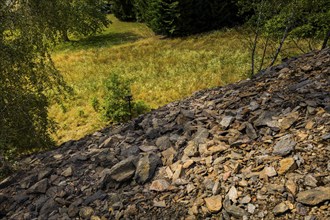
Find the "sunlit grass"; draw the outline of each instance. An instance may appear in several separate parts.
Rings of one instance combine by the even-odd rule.
[[[53,105],[50,109],[50,115],[58,124],[59,128],[55,139],[59,143],[72,139],[76,139],[105,126],[106,122],[101,118],[100,113],[95,111],[92,107],[92,99],[97,99],[102,102],[104,95],[103,82],[113,71],[123,77],[132,81],[132,92],[135,100],[142,100],[154,109],[175,100],[181,99],[190,95],[197,90],[224,85],[238,81],[245,78],[250,66],[250,59],[249,50],[244,43],[247,37],[234,30],[223,30],[184,38],[164,39],[154,35],[144,24],[120,22],[112,17],[113,24],[105,32],[94,37],[80,40],[71,44],[63,44],[54,51],[53,58],[57,67],[63,74],[66,80],[74,89],[75,95],[61,105]]]

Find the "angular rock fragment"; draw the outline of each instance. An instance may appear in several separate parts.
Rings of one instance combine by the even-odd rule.
[[[273,154],[281,156],[285,156],[291,153],[294,149],[297,143],[294,141],[292,135],[286,135],[282,137],[281,137],[277,143],[275,145],[273,150]]]
[[[200,127],[197,131],[196,134],[195,134],[193,139],[196,144],[201,144],[206,142],[207,138],[208,138],[210,133],[209,133],[208,129]]]
[[[73,172],[73,170],[71,166],[69,167],[62,172],[61,175],[65,177],[69,177],[72,176]]]
[[[48,186],[48,179],[44,179],[36,183],[28,189],[28,192],[31,193],[46,193]]]
[[[289,158],[282,159],[280,162],[280,166],[278,172],[278,174],[282,175],[288,172],[295,170],[297,167],[295,160],[293,158],[289,157]]]
[[[279,204],[274,207],[273,211],[274,215],[279,215],[284,213],[288,211],[289,209],[289,208],[285,202],[283,202]]]
[[[222,207],[222,199],[221,195],[219,195],[210,197],[204,199],[206,204],[206,206],[211,213],[216,213],[220,211]]]
[[[152,178],[155,172],[157,167],[162,164],[162,162],[159,156],[153,153],[151,153],[144,156],[138,161],[134,178],[138,183],[143,184]]]
[[[230,200],[235,203],[237,202],[238,194],[237,189],[233,186],[232,186],[229,191],[227,195]]]
[[[223,117],[220,123],[221,126],[225,129],[227,129],[230,125],[235,119],[234,117],[230,116],[227,116]]]
[[[318,182],[316,178],[311,174],[307,174],[304,179],[305,183],[304,181],[305,185],[312,187],[317,187]]]
[[[138,158],[133,156],[121,161],[115,165],[109,170],[108,174],[110,177],[112,179],[118,182],[121,182],[126,181],[130,179],[134,176],[136,168],[135,164],[137,159]]]
[[[258,136],[252,124],[248,123],[246,125],[246,133],[248,136],[250,138],[254,140],[258,138]]]
[[[163,179],[161,179],[153,181],[150,187],[150,190],[161,192],[165,191],[169,189],[170,185],[167,181]]]
[[[171,165],[173,163],[175,156],[176,158],[177,152],[173,147],[171,147],[161,153],[162,155],[162,161],[164,165]]]
[[[328,186],[326,187],[319,187],[301,192],[300,191],[297,195],[297,199],[296,200],[301,203],[307,205],[317,205],[325,201],[326,201],[330,200],[330,187]]]
[[[251,214],[254,214],[256,207],[256,206],[250,203],[249,203],[247,207],[248,208],[248,212]]]

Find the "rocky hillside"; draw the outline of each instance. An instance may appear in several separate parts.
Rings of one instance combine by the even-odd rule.
[[[303,219],[330,219],[330,48],[322,51],[308,54],[289,60],[278,66],[266,70],[252,79],[223,87],[198,92],[188,99],[172,103],[122,125],[108,128],[77,141],[71,141],[55,150],[25,158],[20,171],[0,183],[0,202],[1,218],[6,219],[134,219]]]

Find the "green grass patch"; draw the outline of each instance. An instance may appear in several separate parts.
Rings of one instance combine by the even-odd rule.
[[[156,36],[143,24],[121,22],[111,17],[112,23],[102,34],[83,39],[76,39],[76,42],[63,44],[54,51],[53,58],[57,67],[62,73],[67,81],[74,89],[75,95],[60,105],[53,105],[50,109],[50,115],[58,124],[59,128],[55,138],[58,143],[72,139],[76,139],[103,127],[107,124],[95,109],[95,102],[101,106],[106,94],[104,83],[111,73],[115,73],[130,81],[132,94],[135,100],[141,100],[151,107],[155,108],[191,95],[195,91],[207,88],[219,86],[238,81],[247,77],[247,73],[250,66],[250,59],[249,50],[244,43],[247,37],[234,30],[223,30],[182,38],[166,39]]]

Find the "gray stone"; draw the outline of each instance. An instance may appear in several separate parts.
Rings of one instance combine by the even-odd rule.
[[[133,146],[129,146],[124,148],[121,148],[121,154],[120,152],[121,156],[122,156],[126,158],[130,157],[131,156],[135,156],[139,155],[140,151],[140,148],[138,146],[134,145]]]
[[[272,121],[272,117],[274,114],[273,112],[265,111],[267,112],[262,112],[258,118],[253,122],[254,126],[258,127],[261,126],[265,126],[270,125],[268,124]]]
[[[115,136],[111,136],[113,137],[110,137],[103,142],[99,147],[100,148],[110,148],[116,145],[120,141],[119,137]]]
[[[196,142],[191,141],[187,143],[189,144],[185,147],[184,151],[184,155],[188,157],[190,157],[197,156],[198,152],[198,148],[195,143]]]
[[[224,117],[223,117],[220,123],[221,126],[225,129],[227,129],[235,119],[234,117],[230,116],[226,116]]]
[[[69,177],[72,176],[73,172],[73,170],[71,166],[69,167],[62,172],[61,175],[65,177]]]
[[[289,207],[285,204],[287,203],[283,202],[279,204],[274,207],[273,211],[274,215],[279,215],[284,213],[288,211],[289,209]]]
[[[301,203],[307,205],[317,205],[322,202],[330,200],[330,187],[329,186],[325,187],[319,187],[305,191],[297,193],[297,198],[296,200]]]
[[[225,199],[223,204],[224,208],[226,211],[227,212],[231,215],[237,218],[243,218],[243,216],[248,216],[248,213],[243,209],[237,206],[233,205],[230,204],[230,201],[228,197],[225,198],[227,199]]]
[[[140,150],[144,152],[153,152],[159,149],[155,146],[151,146],[143,145],[139,147]]]
[[[294,149],[297,143],[294,141],[292,135],[286,135],[282,137],[281,137],[277,143],[275,145],[273,150],[273,154],[281,156],[285,156],[291,153]]]
[[[135,164],[138,158],[133,156],[121,161],[115,165],[108,171],[108,176],[109,174],[110,178],[118,182],[121,182],[126,181],[130,179],[134,176],[136,168]]]
[[[53,170],[54,169],[49,168],[45,168],[47,169],[41,170],[38,174],[38,181],[43,180],[41,179],[47,178],[52,174]]]
[[[53,211],[57,210],[58,208],[58,204],[54,201],[55,200],[51,198],[45,202],[40,211],[40,215],[46,217]]]
[[[305,180],[305,185],[312,187],[317,187],[317,183],[318,183],[317,179],[311,174],[307,174],[304,180]]]
[[[156,146],[162,151],[168,149],[172,145],[169,137],[167,136],[163,136],[158,138],[157,138],[156,142]]]
[[[100,190],[98,191],[92,195],[87,197],[83,203],[83,205],[88,205],[96,200],[102,200],[106,198],[107,196],[107,195],[104,191]]]
[[[248,136],[250,138],[254,140],[258,138],[258,136],[252,124],[248,123],[246,125],[246,133]]]
[[[209,130],[205,128],[200,127],[199,129],[198,127],[198,129],[195,135],[194,134],[194,139],[193,139],[196,144],[200,144],[205,143],[207,139],[209,136]]]
[[[241,199],[240,202],[240,203],[244,204],[248,204],[251,200],[251,197],[248,195],[247,195]]]
[[[330,133],[326,133],[328,134],[324,134],[322,137],[323,140],[326,140],[330,139]]]
[[[48,179],[44,179],[36,183],[28,189],[28,192],[31,193],[46,193],[48,185]]]
[[[251,214],[254,214],[256,207],[256,206],[250,203],[249,203],[247,207],[248,208],[248,212]]]
[[[153,176],[155,172],[157,167],[162,164],[162,162],[159,156],[153,153],[151,153],[144,156],[138,161],[136,170],[134,178],[138,183],[143,184],[150,180]]]

